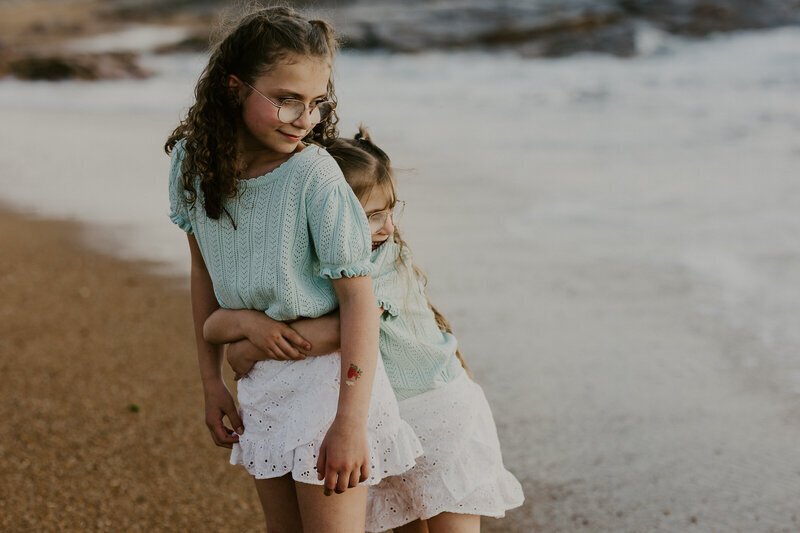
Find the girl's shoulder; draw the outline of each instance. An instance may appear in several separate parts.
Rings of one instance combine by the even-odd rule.
[[[322,190],[330,190],[330,188],[343,185],[349,188],[346,183],[343,173],[333,157],[322,147],[311,143],[299,153],[293,156],[298,162],[293,168],[295,169],[295,178],[304,182],[312,194]]]
[[[177,184],[182,184],[182,163],[185,158],[185,139],[181,139],[173,146],[170,152],[170,173],[169,175],[171,187]]]

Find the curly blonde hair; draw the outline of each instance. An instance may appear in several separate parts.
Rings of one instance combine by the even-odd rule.
[[[242,177],[244,169],[237,150],[237,131],[242,126],[240,105],[236,95],[228,86],[229,75],[235,75],[245,83],[253,84],[257,78],[267,73],[279,62],[289,56],[301,56],[319,58],[332,62],[338,46],[332,27],[324,20],[309,20],[287,7],[272,7],[259,9],[243,17],[216,45],[195,89],[195,102],[166,141],[165,150],[169,155],[179,141],[184,140],[185,156],[182,163],[182,179],[189,203],[197,201],[197,185],[202,192],[203,206],[208,217],[217,220],[224,211],[230,217],[224,206],[225,199],[236,196],[236,181]],[[305,137],[304,141],[326,146],[336,138],[338,117],[334,111],[320,123]],[[330,101],[337,102],[333,82],[328,80],[327,97]]]

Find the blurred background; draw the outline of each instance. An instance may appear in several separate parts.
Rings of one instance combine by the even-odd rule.
[[[779,532],[800,530],[800,211],[800,7],[797,0],[572,0],[326,1],[289,3],[335,23],[344,48],[334,67],[341,135],[351,136],[362,122],[392,157],[407,207],[402,229],[430,281],[429,292],[453,324],[464,353],[493,407],[507,466],[523,483],[527,502],[501,520],[483,520],[486,532]],[[0,205],[17,214],[77,222],[87,250],[148,263],[148,270],[187,287],[188,256],[183,235],[168,222],[166,138],[192,103],[194,84],[206,61],[209,35],[233,2],[174,0],[0,0]],[[14,503],[6,493],[3,526],[47,530],[216,530],[198,503],[181,499],[181,513],[163,514],[172,495],[99,511],[102,498],[133,494],[124,485],[92,497],[67,496],[71,477],[39,478],[18,465],[35,457],[8,442],[6,473],[19,483]],[[224,517],[241,529],[257,530],[262,520],[246,478],[237,478],[250,499]],[[212,447],[201,422],[198,391],[190,390],[193,411],[175,414],[199,429],[198,450]],[[167,486],[177,494],[191,484],[209,483],[189,472],[169,473],[182,481]],[[67,484],[44,498],[35,489],[44,479]],[[4,368],[12,364],[12,344],[5,343],[2,353]],[[230,475],[222,452],[199,464],[217,462]],[[7,392],[0,394],[6,410],[15,405]],[[44,525],[53,516],[67,520],[59,525]]]

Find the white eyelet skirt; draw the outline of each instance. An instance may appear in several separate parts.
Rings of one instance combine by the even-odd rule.
[[[300,361],[259,361],[250,372],[238,382],[238,399],[245,430],[238,444],[234,444],[230,459],[231,464],[241,464],[257,479],[280,477],[290,472],[294,480],[305,483],[321,485],[315,469],[319,448],[336,414],[340,383],[341,359],[339,352],[328,355],[308,358]],[[411,427],[400,418],[397,402],[385,372],[381,357],[378,355],[367,424],[367,434],[370,451],[370,476],[364,484],[374,485],[383,478],[401,473],[411,468],[422,451],[421,445]]]
[[[500,446],[492,413],[481,387],[465,375],[446,385],[400,402],[400,415],[410,424],[423,444],[423,455],[417,458],[416,466],[403,474],[387,478],[369,489],[366,528],[367,532],[379,532],[395,528],[417,519],[427,519],[444,512],[503,517],[506,510],[520,506],[524,500],[521,484],[503,465]]]

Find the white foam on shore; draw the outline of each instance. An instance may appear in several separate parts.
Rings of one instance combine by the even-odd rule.
[[[176,43],[188,37],[191,33],[189,28],[170,26],[159,26],[147,24],[128,24],[122,29],[116,32],[75,39],[66,44],[66,48],[71,51],[92,53],[101,52],[149,52],[160,46]]]

